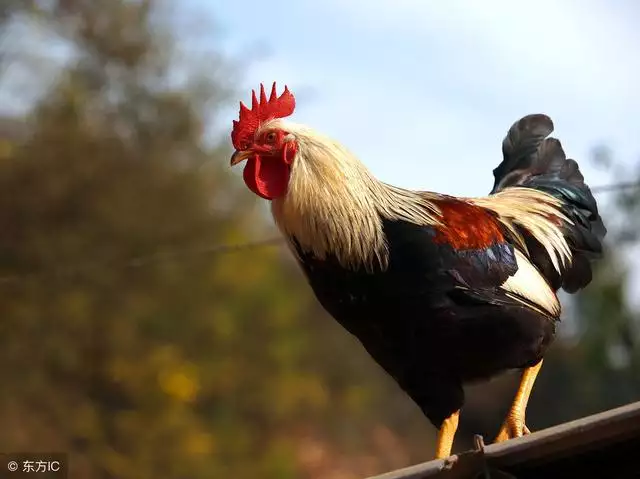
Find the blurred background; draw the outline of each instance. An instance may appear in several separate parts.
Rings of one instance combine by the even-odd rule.
[[[606,260],[600,263],[592,285],[582,294],[563,298],[565,310],[560,336],[549,354],[529,404],[528,426],[539,429],[640,399],[640,293],[637,255],[640,226],[640,55],[640,4],[633,1],[540,1],[528,8],[517,2],[383,0],[306,2],[111,0],[2,0],[0,7],[0,429],[0,451],[69,451],[73,478],[182,478],[349,479],[379,473],[432,458],[435,431],[414,405],[369,358],[357,342],[322,312],[278,238],[264,204],[245,188],[238,171],[228,169],[229,133],[239,100],[247,101],[258,82],[288,84],[299,100],[296,119],[333,136],[355,151],[380,179],[397,185],[469,196],[488,193],[500,154],[500,142],[511,123],[527,113],[545,112],[555,120],[558,136],[596,191],[609,231]],[[517,376],[510,375],[470,388],[455,449],[464,450],[475,432],[492,439],[514,394]]]

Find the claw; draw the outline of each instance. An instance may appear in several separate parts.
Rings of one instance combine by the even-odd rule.
[[[455,435],[457,430],[460,411],[457,411],[444,421],[438,433],[438,437],[436,451],[436,459],[444,459],[450,456]]]
[[[505,422],[499,432],[497,438],[496,436],[495,442],[502,442],[512,438],[521,437],[525,435],[531,434],[531,432],[524,422],[524,420],[520,420],[514,417],[509,417]]]
[[[536,365],[524,370],[520,385],[510,411],[497,436],[494,442],[501,442],[531,433],[525,423],[525,414],[527,405],[531,391],[538,373],[542,365],[542,360]]]

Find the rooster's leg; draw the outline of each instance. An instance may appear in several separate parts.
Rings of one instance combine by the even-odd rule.
[[[537,376],[542,366],[542,360],[539,363],[532,367],[525,369],[522,376],[521,382],[512,406],[504,423],[495,441],[500,442],[531,433],[525,424],[525,414],[528,401]]]
[[[450,456],[455,435],[458,427],[459,415],[460,411],[456,411],[444,421],[438,433],[436,452],[436,459],[443,459]]]

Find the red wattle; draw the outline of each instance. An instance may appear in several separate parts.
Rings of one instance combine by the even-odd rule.
[[[290,166],[285,163],[281,158],[263,157],[256,155],[247,160],[243,173],[244,180],[250,190],[264,199],[271,200],[282,197],[286,194],[287,190],[290,172]]]

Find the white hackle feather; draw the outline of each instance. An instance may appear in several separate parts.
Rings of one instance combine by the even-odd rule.
[[[261,129],[280,128],[295,136],[298,146],[298,152],[293,163],[287,195],[272,201],[272,213],[279,228],[286,236],[293,235],[303,249],[323,260],[330,251],[344,267],[386,268],[388,253],[381,218],[400,219],[424,225],[438,224],[439,209],[429,201],[430,196],[390,186],[378,181],[363,164],[341,145],[303,126],[286,123],[281,120],[275,120],[264,125]]]

